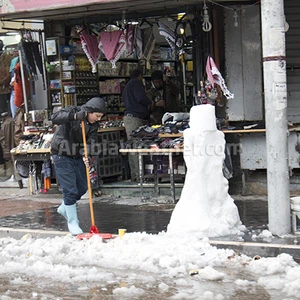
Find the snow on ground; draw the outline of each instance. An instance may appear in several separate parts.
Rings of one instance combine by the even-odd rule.
[[[105,243],[98,235],[86,240],[79,240],[72,236],[59,237],[44,239],[33,239],[28,235],[19,240],[8,238],[0,238],[0,290],[1,300],[37,298],[46,299],[56,283],[60,283],[56,296],[63,289],[69,286],[74,290],[69,299],[74,299],[74,293],[80,295],[80,299],[111,299],[99,295],[109,291],[113,299],[158,299],[236,300],[251,299],[293,300],[300,296],[300,268],[290,255],[282,254],[275,258],[265,258],[255,259],[242,255],[237,255],[233,250],[216,248],[211,246],[207,237],[235,235],[241,236],[245,228],[241,223],[237,208],[228,193],[228,181],[224,178],[222,170],[225,144],[224,134],[216,130],[214,106],[198,106],[192,108],[190,129],[186,129],[184,157],[188,170],[182,195],[173,212],[167,233],[163,231],[156,235],[135,232],[125,234],[122,238],[118,237]],[[272,234],[266,230],[257,236],[253,235],[253,239],[272,239]],[[18,295],[17,291],[31,285],[30,296]],[[49,284],[42,284],[42,290],[37,283],[35,291],[33,284],[43,279]],[[97,291],[97,297],[90,296]],[[57,296],[52,299],[63,299]],[[5,285],[10,287],[3,289]]]
[[[111,293],[115,299],[220,299],[233,299],[232,294],[238,290],[251,292],[254,288],[260,288],[271,294],[280,294],[280,298],[265,298],[269,299],[299,299],[300,291],[300,268],[290,255],[282,254],[275,258],[262,258],[258,260],[242,255],[237,255],[233,250],[216,248],[211,246],[207,238],[200,238],[193,235],[177,236],[162,232],[157,235],[136,232],[126,234],[121,238],[117,237],[107,242],[96,236],[86,240],[79,240],[69,235],[61,237],[42,239],[35,239],[26,234],[22,239],[4,238],[0,239],[0,278],[10,278],[10,284],[19,286],[26,285],[27,278],[36,279],[44,278],[48,282],[59,282],[64,285],[73,284],[78,284],[77,292],[82,292],[91,285],[101,286],[101,290],[107,290],[113,285]],[[151,292],[170,296],[166,298],[159,297],[147,298]],[[14,299],[7,294],[5,299]],[[252,299],[248,297],[239,299]]]

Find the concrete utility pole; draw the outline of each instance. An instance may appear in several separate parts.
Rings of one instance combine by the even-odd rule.
[[[267,165],[268,203],[269,229],[273,235],[282,235],[290,233],[291,229],[290,204],[289,181],[288,146],[287,102],[286,66],[285,47],[285,35],[284,26],[285,22],[284,13],[284,0],[261,0],[262,45],[263,49],[263,63],[265,106],[266,131]]]

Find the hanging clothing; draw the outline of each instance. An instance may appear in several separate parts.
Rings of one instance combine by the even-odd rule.
[[[10,73],[14,71],[14,69],[19,61],[19,56],[14,57],[12,60],[11,59],[9,71]]]
[[[127,54],[128,56],[132,54],[134,50],[134,26],[132,25],[128,25],[126,29],[126,48]]]
[[[83,50],[85,53],[92,66],[92,72],[95,73],[96,73],[96,66],[98,62],[99,54],[100,56],[100,51],[98,47],[98,40],[96,35],[94,34],[88,34],[83,32],[80,34],[80,38]]]
[[[124,30],[115,30],[117,31],[102,32],[100,35],[100,39],[99,48],[104,54],[107,60],[111,62],[112,64],[112,68],[116,68],[116,63],[119,59],[120,57],[126,49],[126,38],[124,32]]]
[[[24,102],[23,83],[22,84],[21,70],[20,63],[18,63],[15,68],[15,78],[14,89],[15,93],[14,104],[18,107],[20,107]],[[29,86],[28,75],[27,77],[24,73],[25,79],[25,85],[26,93],[28,96],[29,92]]]
[[[151,55],[155,46],[155,39],[152,27],[147,27],[149,28],[142,29],[142,33],[143,49],[143,58],[147,59],[146,60],[146,68],[149,69],[151,68],[150,63],[150,61]]]
[[[36,81],[40,78],[39,77],[38,70],[42,77],[43,83],[45,82],[44,77],[43,65],[42,58],[42,50],[39,42],[35,40],[33,40],[31,36],[30,30],[27,34],[26,38],[22,37],[20,44],[20,48],[23,60],[23,62],[30,77]]]
[[[129,55],[133,54],[134,50],[134,39],[135,29],[136,25],[129,25],[126,30],[126,47],[128,55]]]
[[[21,138],[24,134],[25,121],[24,117],[25,113],[25,108],[23,103],[17,110],[14,119],[15,124],[14,135],[14,140],[15,146],[18,146],[20,142]]]
[[[231,93],[228,89],[225,83],[225,81],[217,67],[212,57],[208,56],[206,65],[206,69],[207,77],[211,84],[213,88],[215,83],[219,85],[224,95],[227,99],[232,99],[234,98],[234,94]]]
[[[159,34],[165,37],[166,40],[170,46],[173,51],[175,48],[175,42],[176,36],[175,34],[176,24],[174,21],[160,20],[158,22],[158,26]]]
[[[3,158],[10,161],[11,157],[10,150],[14,148],[15,147],[14,138],[14,119],[9,116],[5,116],[3,120],[1,125],[0,136],[0,143],[3,153]]]
[[[9,69],[11,76],[10,85],[11,89],[10,96],[10,106],[11,114],[12,118],[14,118],[17,108],[18,107],[14,104],[15,96],[14,86],[15,80],[15,72],[14,70],[16,66],[19,61],[19,57],[17,56],[12,59],[10,65],[10,71]]]
[[[135,27],[134,42],[134,46],[136,49],[137,57],[138,59],[142,59],[143,57],[143,47],[142,32],[140,27],[138,26]]]
[[[34,60],[35,63],[41,75],[43,76],[43,70],[42,55],[40,49],[40,43],[37,41],[31,41],[30,46],[33,54]]]
[[[9,68],[10,70],[10,64],[13,57],[13,56],[5,52],[3,52],[0,56],[0,94],[8,94],[9,92],[10,75]]]
[[[25,65],[28,72],[34,79],[35,81],[37,78],[37,70],[35,62],[34,57],[33,51],[32,51],[30,42],[24,39],[22,39],[20,43],[20,48],[22,53],[22,57]]]

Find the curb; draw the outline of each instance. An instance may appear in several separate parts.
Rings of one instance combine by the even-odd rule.
[[[209,243],[214,246],[220,249],[228,248],[233,250],[239,254],[243,254],[254,257],[256,255],[264,257],[274,257],[282,253],[292,255],[295,261],[300,262],[300,245],[276,244],[248,242],[244,242],[222,241],[216,241],[210,240]]]
[[[50,238],[58,236],[65,236],[71,233],[64,231],[49,231],[45,230],[25,229],[17,229],[6,227],[0,227],[0,238],[4,238],[9,237],[16,239],[20,239],[26,235],[30,234],[33,238]]]
[[[242,254],[253,257],[257,255],[264,257],[274,257],[282,253],[292,255],[295,261],[300,262],[300,245],[275,244],[248,242],[221,241],[210,240],[209,242],[211,246],[215,246],[219,249],[230,249],[234,250],[238,254]],[[9,237],[17,239],[20,239],[26,235],[30,234],[34,238],[52,238],[58,236],[65,236],[71,233],[64,231],[49,231],[45,230],[25,229],[17,229],[6,227],[0,227],[0,238],[4,238]]]

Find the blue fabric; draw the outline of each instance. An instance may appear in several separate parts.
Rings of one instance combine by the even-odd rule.
[[[16,57],[12,59],[10,63],[10,67],[9,72],[12,72],[16,66],[19,61],[19,57]]]
[[[10,105],[12,118],[14,118],[17,110],[18,108],[14,103],[15,98],[15,94],[14,90],[12,90],[10,96]]]
[[[65,156],[61,156],[53,154],[52,157],[55,170],[56,176],[61,187],[63,195],[63,200],[65,205],[71,205],[75,204],[79,199],[80,201],[81,196],[85,194],[87,190],[86,168],[82,158],[83,157],[75,158]]]

